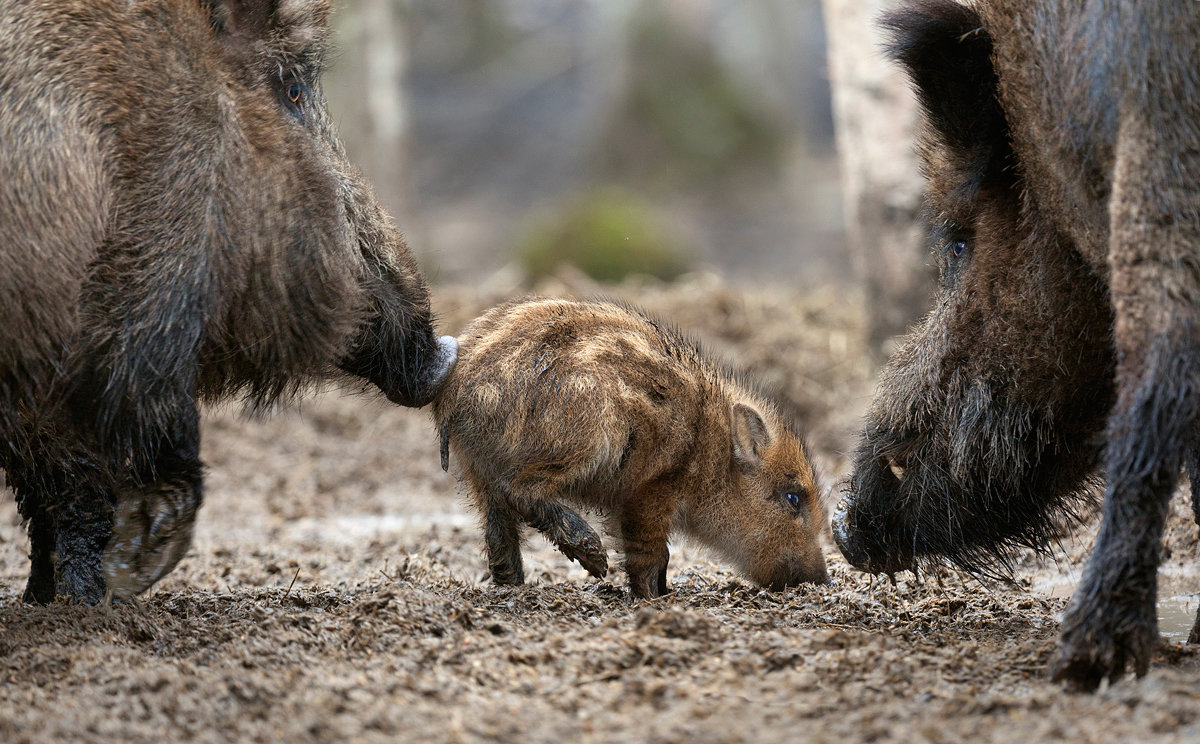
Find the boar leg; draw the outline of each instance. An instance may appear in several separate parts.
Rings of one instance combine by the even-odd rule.
[[[53,601],[55,595],[54,566],[53,559],[56,527],[52,514],[44,508],[42,504],[36,503],[29,508],[29,514],[22,508],[22,514],[29,519],[29,533],[31,544],[30,561],[31,567],[29,579],[22,600],[28,603],[46,604]],[[25,498],[26,505],[35,500]]]
[[[103,569],[108,589],[117,600],[128,599],[146,590],[174,568],[190,548],[195,519],[202,500],[202,464],[199,458],[199,415],[194,405],[172,428],[172,432],[158,443],[153,466],[140,472],[138,480],[123,490],[116,506],[111,539],[105,552]]]
[[[55,539],[55,595],[70,598],[74,601],[92,605],[98,604],[104,599],[105,585],[102,567],[102,554],[112,534],[112,512],[108,493],[76,493],[69,502],[60,506],[60,511],[56,518],[57,529]]]
[[[1185,467],[1189,478],[1190,484],[1193,518],[1196,524],[1200,526],[1200,442],[1197,442],[1197,437],[1193,436],[1192,441],[1189,445],[1185,454]]]
[[[49,603],[59,596],[81,603],[96,604],[104,598],[104,585],[100,564],[103,547],[110,534],[111,516],[111,488],[102,471],[83,448],[60,446],[63,440],[52,437],[35,437],[21,456],[6,464],[7,481],[16,493],[21,514],[29,520],[31,571],[24,598],[28,602]]]
[[[1131,663],[1138,677],[1145,674],[1158,637],[1156,619],[1156,583],[1161,539],[1170,495],[1174,490],[1181,463],[1181,447],[1171,441],[1177,435],[1172,408],[1194,395],[1176,386],[1192,372],[1186,367],[1170,369],[1173,360],[1162,359],[1149,366],[1149,375],[1132,390],[1123,385],[1118,406],[1109,420],[1108,479],[1101,527],[1080,584],[1063,619],[1061,641],[1052,677],[1085,690],[1094,690],[1105,677],[1116,682]],[[1200,368],[1200,356],[1184,362],[1193,369]],[[1150,354],[1163,354],[1165,349],[1151,348]],[[1194,404],[1186,402],[1178,408],[1191,409]]]
[[[1170,495],[1174,490],[1200,407],[1200,331],[1195,318],[1200,282],[1193,270],[1200,237],[1195,220],[1172,218],[1171,208],[1185,209],[1190,217],[1200,208],[1200,159],[1193,142],[1170,137],[1180,128],[1151,118],[1161,107],[1133,105],[1123,109],[1110,208],[1113,229],[1110,241],[1111,297],[1115,312],[1114,338],[1118,357],[1117,376],[1118,400],[1109,418],[1106,457],[1107,484],[1102,521],[1093,551],[1064,619],[1054,677],[1090,691],[1105,678],[1116,681],[1130,663],[1138,676],[1145,674],[1158,639],[1156,619],[1156,583],[1161,539]]]
[[[1195,522],[1200,526],[1200,445],[1197,441],[1197,437],[1194,433],[1185,455],[1185,466],[1190,482],[1193,517]],[[1189,634],[1188,643],[1193,644],[1200,643],[1200,610],[1198,610],[1193,626]]]
[[[522,522],[516,512],[493,500],[486,509],[485,541],[489,565],[493,583],[500,585],[522,585],[525,579],[520,548]]]

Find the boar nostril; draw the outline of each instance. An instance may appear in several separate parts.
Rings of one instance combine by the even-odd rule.
[[[871,571],[871,562],[869,557],[852,537],[849,525],[848,505],[844,500],[839,506],[831,525],[835,545],[844,557],[851,565],[860,570]]]

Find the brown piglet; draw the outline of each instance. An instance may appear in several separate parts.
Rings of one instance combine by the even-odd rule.
[[[772,404],[708,360],[683,335],[631,308],[612,303],[526,298],[496,306],[460,334],[458,363],[433,401],[433,413],[441,433],[443,468],[452,450],[464,482],[485,519],[485,541],[493,581],[499,584],[524,583],[520,544],[523,525],[532,525],[597,578],[607,574],[607,557],[597,533],[563,502],[601,512],[609,532],[621,539],[631,591],[635,599],[665,595],[669,535],[676,530],[719,552],[760,585],[777,590],[804,582],[828,581],[821,541],[826,516],[804,444]]]

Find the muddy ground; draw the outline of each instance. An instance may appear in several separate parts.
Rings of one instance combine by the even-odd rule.
[[[449,476],[441,472],[428,413],[390,408],[372,397],[328,393],[264,420],[249,420],[234,408],[210,411],[204,425],[209,491],[192,553],[169,578],[132,605],[106,608],[22,606],[27,544],[9,496],[0,505],[0,741],[563,741],[1084,742],[1197,740],[1200,736],[1200,654],[1180,644],[1196,605],[1195,536],[1182,495],[1175,499],[1162,587],[1164,642],[1149,675],[1082,696],[1065,692],[1045,679],[1061,612],[1090,543],[1094,523],[1063,543],[1055,561],[1024,560],[1015,585],[985,586],[948,570],[935,577],[901,575],[895,584],[854,573],[829,547],[834,586],[768,593],[748,584],[689,545],[672,546],[672,595],[654,602],[631,603],[619,575],[598,583],[533,536],[525,553],[531,585],[500,589],[488,583],[479,532]],[[819,457],[825,484],[833,487],[872,385],[861,334],[860,297],[838,289],[741,293],[702,275],[671,286],[631,285],[615,290],[700,336],[714,350],[765,378],[793,408]],[[495,285],[471,290],[441,287],[437,304],[450,330],[514,288]],[[570,278],[541,288],[552,293],[596,290]]]

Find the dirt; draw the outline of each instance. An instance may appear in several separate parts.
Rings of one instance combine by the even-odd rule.
[[[0,741],[584,741],[1033,742],[1175,741],[1200,739],[1200,654],[1181,643],[1196,607],[1196,530],[1181,492],[1173,504],[1162,584],[1164,640],[1148,677],[1107,686],[1095,695],[1070,694],[1046,679],[1060,616],[1091,542],[1094,523],[1064,541],[1052,560],[1026,557],[1013,584],[984,586],[954,571],[873,579],[853,571],[828,547],[834,585],[772,593],[756,588],[690,545],[672,545],[671,596],[653,602],[631,603],[619,573],[597,582],[532,536],[525,557],[531,584],[507,589],[489,584],[476,520],[441,467],[428,413],[389,407],[373,396],[331,391],[264,419],[249,419],[234,407],[208,411],[203,424],[209,489],[192,553],[169,578],[129,606],[25,606],[21,602],[28,546],[9,496],[0,510]],[[792,408],[813,447],[832,498],[872,383],[862,337],[861,297],[839,288],[733,290],[709,275],[671,285],[631,284],[602,290],[635,301],[692,332],[715,351],[766,380]],[[515,288],[498,281],[478,289],[438,287],[438,309],[450,331]],[[539,288],[546,294],[593,294],[599,289],[574,276]]]

